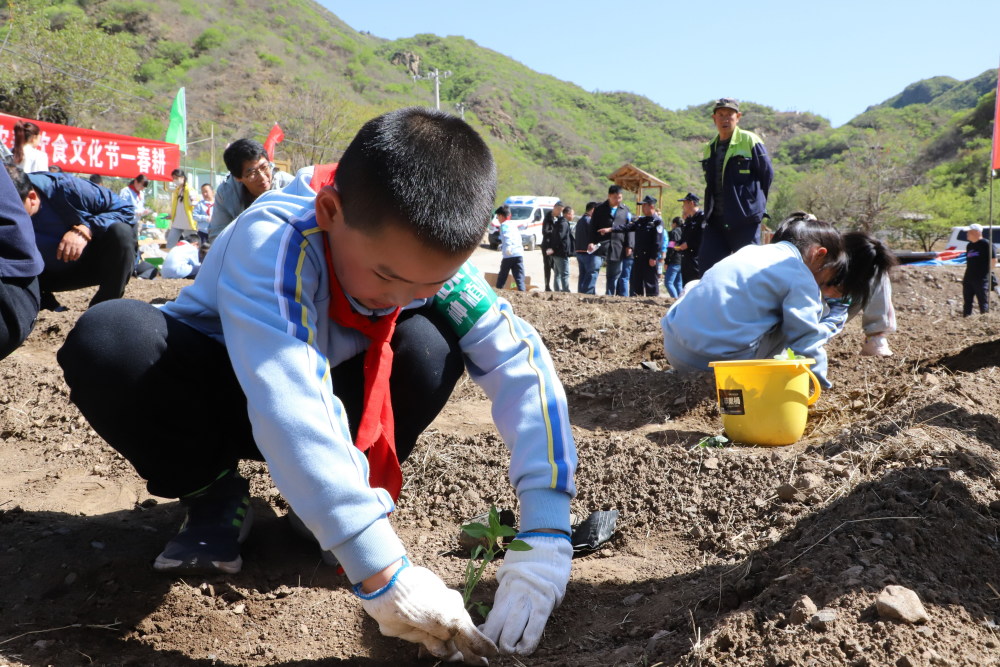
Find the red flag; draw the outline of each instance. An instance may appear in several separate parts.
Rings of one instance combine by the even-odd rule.
[[[1000,169],[1000,68],[998,68],[998,75],[997,96],[995,102],[995,115],[993,132],[992,161],[992,170],[996,171]]]
[[[264,148],[269,160],[273,160],[274,154],[274,149],[276,144],[284,140],[284,134],[279,125],[276,122],[271,129],[264,143]]]

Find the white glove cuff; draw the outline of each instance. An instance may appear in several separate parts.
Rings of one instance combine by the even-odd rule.
[[[572,540],[570,536],[564,533],[533,532],[524,532],[518,533],[515,537],[515,539],[523,540],[527,538],[533,538],[537,537],[542,538],[549,538],[564,539],[572,544]]]
[[[412,565],[408,558],[404,555],[402,558],[402,563],[387,583],[382,587],[370,593],[364,593],[362,589],[363,582],[360,582],[352,587],[353,593],[359,598],[363,600],[373,600],[388,592],[396,583],[399,576],[404,570]]]

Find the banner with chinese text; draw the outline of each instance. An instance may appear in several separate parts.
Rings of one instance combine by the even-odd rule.
[[[58,166],[66,172],[96,174],[132,179],[141,173],[153,180],[169,181],[171,171],[180,165],[180,154],[178,145],[164,142],[21,118],[0,113],[0,140],[8,149],[13,147],[13,124],[19,120],[29,120],[40,127],[38,147],[47,153],[50,165]]]

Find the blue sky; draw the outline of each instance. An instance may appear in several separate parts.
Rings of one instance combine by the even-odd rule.
[[[423,33],[463,36],[539,71],[574,83],[589,91],[624,90],[642,94],[669,109],[683,109],[724,95],[760,103],[785,111],[812,111],[840,125],[920,79],[944,74],[964,81],[998,65],[1000,58],[1000,0],[883,0],[712,2],[701,0],[660,0],[638,5],[582,0],[484,2],[477,0],[319,0],[324,5],[357,30],[392,39]]]

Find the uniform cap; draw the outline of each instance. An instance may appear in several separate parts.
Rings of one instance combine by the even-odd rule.
[[[713,112],[721,108],[727,108],[739,112],[739,105],[738,101],[732,98],[719,98],[715,103],[713,110]]]

